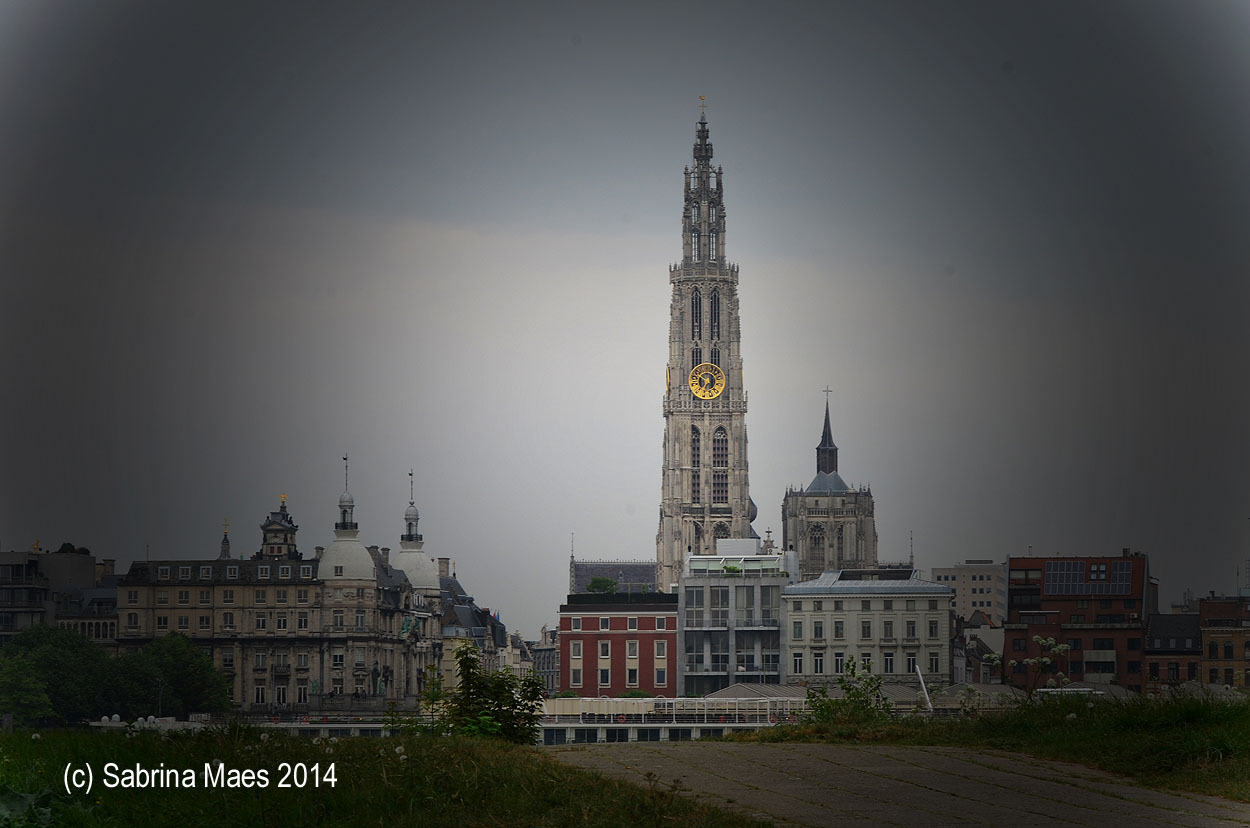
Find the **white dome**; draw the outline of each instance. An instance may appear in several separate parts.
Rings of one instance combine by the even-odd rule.
[[[358,530],[335,529],[335,539],[322,555],[318,574],[322,579],[372,580],[376,581],[376,573],[373,559],[369,552],[358,539]],[[336,571],[341,566],[341,573]]]
[[[441,585],[437,564],[429,556],[422,552],[410,549],[402,549],[391,555],[391,565],[404,572],[414,589],[421,590],[439,590]]]
[[[418,520],[419,518],[418,508],[413,504],[410,503],[405,512],[405,521]]]
[[[345,491],[339,498],[339,505],[340,509],[345,508],[354,508],[354,500],[350,493]]]

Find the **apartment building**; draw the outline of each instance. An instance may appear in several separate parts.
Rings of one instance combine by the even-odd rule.
[[[1198,599],[1198,617],[1202,640],[1201,664],[1200,669],[1202,682],[1213,685],[1225,685],[1236,688],[1250,688],[1250,596],[1217,596],[1212,593],[1209,597]]]
[[[632,690],[652,696],[673,696],[677,694],[676,658],[678,596],[673,593],[571,593],[559,609],[558,643],[561,691],[573,691],[585,697],[618,697]]]
[[[955,596],[955,612],[959,616],[968,620],[975,612],[979,611],[996,624],[1004,623],[1006,616],[1006,602],[1007,582],[1005,562],[998,562],[988,559],[969,559],[950,567],[936,567],[931,570],[931,580],[953,588]]]
[[[1008,562],[1008,619],[1004,627],[1004,659],[1007,663],[1006,680],[1019,688],[1041,687],[1060,672],[1073,681],[1120,685],[1140,693],[1145,686],[1144,651],[1147,618],[1158,610],[1157,583],[1149,575],[1147,556],[1124,549],[1119,557],[1009,557]],[[1067,652],[1044,664],[1034,660],[1049,656],[1034,638],[1054,639],[1057,645],[1067,645]]]
[[[783,588],[786,615],[784,624],[785,682],[792,684],[835,684],[850,659],[856,659],[885,682],[919,687],[922,676],[929,688],[952,684],[951,648],[953,588],[919,578],[917,570],[893,568],[829,571],[816,578]]]

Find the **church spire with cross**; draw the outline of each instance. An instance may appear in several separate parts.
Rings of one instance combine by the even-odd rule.
[[[838,469],[837,445],[833,442],[830,420],[829,401],[830,390],[827,386],[824,390],[826,397],[826,404],[822,437],[820,444],[817,448],[817,473],[836,473]]]
[[[757,511],[749,495],[745,417],[748,403],[743,379],[737,267],[725,258],[724,169],[712,166],[713,148],[703,102],[692,152],[692,164],[683,170],[682,259],[668,269],[672,292],[664,406],[665,430],[662,455],[662,485],[657,544],[658,588],[668,591],[676,584],[687,556],[715,553],[717,539],[758,538],[751,526]]]

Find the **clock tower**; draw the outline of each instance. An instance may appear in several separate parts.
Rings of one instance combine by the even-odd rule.
[[[698,121],[692,166],[684,170],[682,222],[682,260],[670,267],[671,300],[668,362],[663,406],[664,424],[662,487],[657,545],[660,590],[669,590],[678,580],[686,556],[715,553],[717,538],[758,538],[751,526],[757,511],[749,496],[745,418],[747,406],[740,349],[738,267],[725,259],[725,218],[722,169],[711,165],[713,149],[705,116]]]

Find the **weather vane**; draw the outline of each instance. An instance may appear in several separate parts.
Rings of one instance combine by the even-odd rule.
[[[702,95],[699,96],[700,104],[701,116],[705,116],[706,104],[706,97]]]
[[[227,518],[223,518],[223,533],[228,534],[228,529],[229,523]]]

